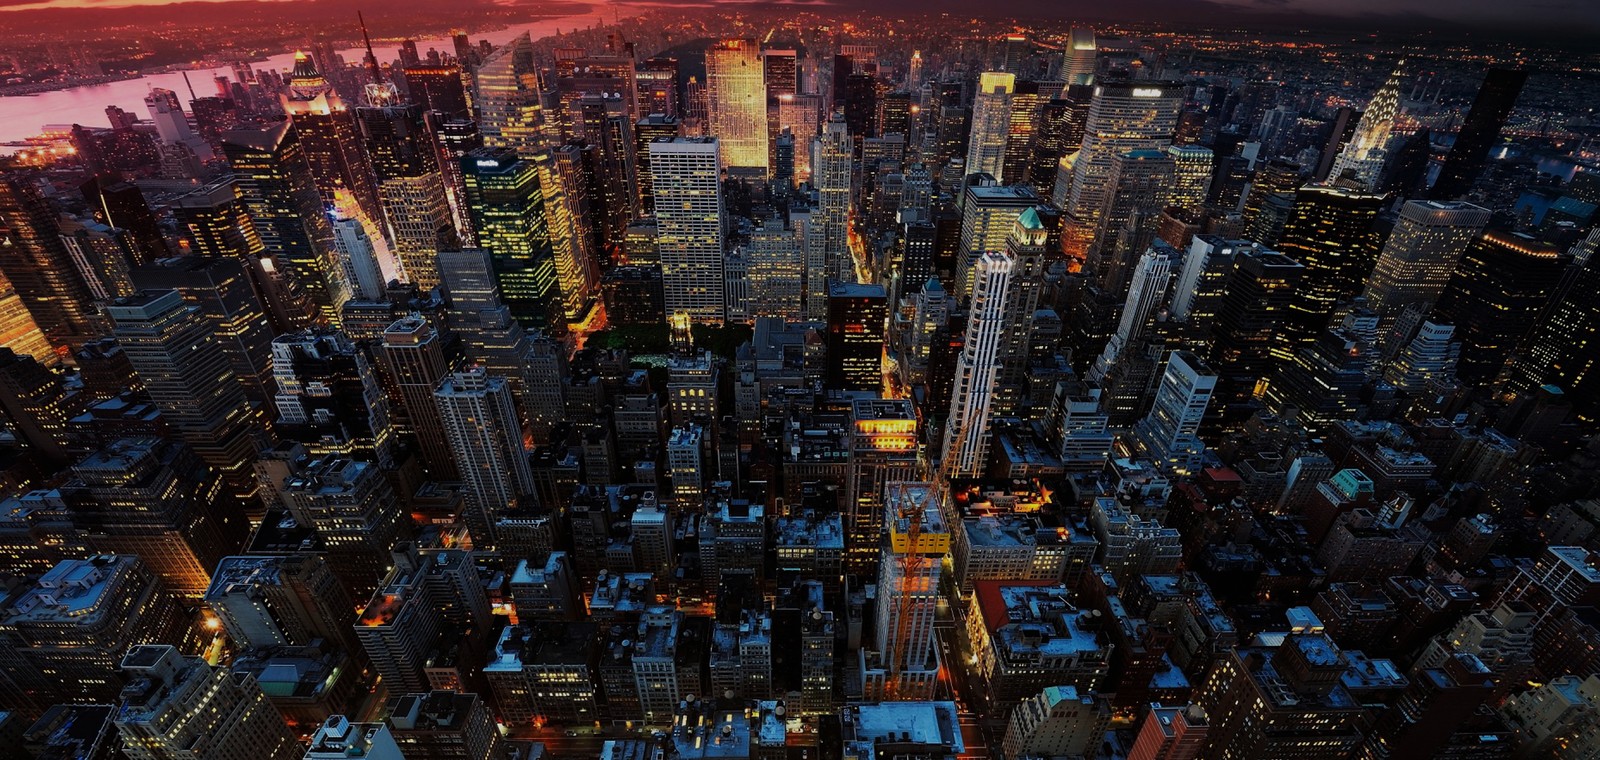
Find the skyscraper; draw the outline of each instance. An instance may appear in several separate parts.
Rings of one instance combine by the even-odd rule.
[[[0,346],[0,415],[9,430],[24,442],[42,462],[59,467],[69,463],[67,422],[88,404],[83,392],[69,391],[61,376],[29,355],[15,353],[11,347]]]
[[[333,203],[340,192],[352,196],[364,215],[371,220],[383,219],[372,172],[352,113],[307,55],[297,53],[287,92],[283,95],[283,103],[297,134],[319,193],[324,203]]]
[[[307,332],[281,335],[272,342],[272,365],[277,393],[274,402],[279,415],[275,427],[282,437],[302,441],[314,456],[352,456],[393,469],[398,453],[387,400],[365,353],[338,332]]]
[[[1489,210],[1465,202],[1413,201],[1404,203],[1399,219],[1380,252],[1364,293],[1368,306],[1380,317],[1380,335],[1395,324],[1407,310],[1419,316],[1431,309],[1467,247],[1489,222],[1491,214]]]
[[[1373,268],[1378,254],[1373,225],[1385,196],[1331,186],[1311,186],[1299,190],[1279,244],[1279,251],[1304,266],[1304,273],[1294,291],[1274,344],[1273,355],[1280,360],[1288,360],[1296,349],[1313,341],[1327,325],[1339,302],[1357,296]]]
[[[887,298],[883,286],[835,282],[830,285],[828,304],[827,333],[827,364],[825,381],[827,387],[845,390],[880,390],[883,382],[881,369],[885,323],[887,318]]]
[[[716,42],[706,51],[708,133],[721,142],[720,167],[726,167],[732,174],[764,180],[769,172],[769,153],[764,68],[758,44],[753,39],[730,39]]]
[[[20,354],[26,355],[47,366],[53,366],[59,363],[61,358],[39,327],[24,302],[8,279],[0,271],[0,344]]]
[[[1488,231],[1473,241],[1441,294],[1431,319],[1454,325],[1463,345],[1457,373],[1464,384],[1479,384],[1493,380],[1539,318],[1541,311],[1556,289],[1566,261],[1557,249],[1528,237],[1512,233]]]
[[[1493,148],[1513,109],[1528,76],[1527,70],[1489,69],[1430,193],[1430,197],[1446,200],[1459,198],[1468,192],[1481,172],[1489,152]]]
[[[685,320],[689,323],[718,324],[724,319],[722,263],[722,197],[719,176],[719,141],[716,137],[660,139],[649,146],[650,164],[658,227],[657,244],[661,265],[668,321]]]
[[[1219,377],[1212,407],[1219,427],[1226,430],[1248,419],[1255,409],[1254,394],[1257,383],[1272,371],[1274,339],[1287,315],[1288,306],[1305,272],[1305,266],[1282,254],[1262,249],[1236,251],[1231,273],[1227,273],[1222,297],[1215,307],[1209,363]],[[1205,310],[1198,308],[1190,312],[1192,320],[1199,318]]]
[[[884,516],[887,536],[878,575],[881,602],[877,605],[875,650],[863,653],[863,689],[867,699],[917,700],[930,698],[937,680],[938,662],[934,647],[934,623],[942,558],[951,548],[951,534],[943,519],[941,505],[932,502],[939,490],[928,483],[901,482],[888,484]]]
[[[1595,384],[1600,376],[1596,371],[1592,349],[1600,335],[1600,258],[1592,255],[1580,264],[1574,264],[1563,277],[1555,295],[1540,317],[1528,341],[1511,365],[1509,388],[1525,393],[1547,384],[1561,388],[1574,402],[1580,413],[1592,418],[1600,405],[1599,390]]]
[[[1196,470],[1205,447],[1198,437],[1198,432],[1217,385],[1217,375],[1198,357],[1187,351],[1175,351],[1170,354],[1149,415],[1135,425],[1133,435],[1145,453],[1165,472],[1175,475],[1190,475]]]
[[[1400,93],[1401,69],[1405,62],[1402,58],[1388,79],[1371,100],[1356,126],[1355,133],[1337,157],[1328,176],[1336,180],[1349,172],[1365,189],[1373,189],[1387,157],[1387,145],[1392,134],[1394,122],[1400,111]]]
[[[1110,178],[1116,156],[1135,150],[1163,150],[1171,143],[1184,100],[1184,87],[1176,82],[1136,81],[1095,84],[1086,120],[1082,145],[1071,165],[1070,183],[1057,181],[1056,193],[1061,196],[1063,213],[1069,217],[1075,235],[1065,242],[1069,255],[1081,257],[1097,224],[1105,202],[1103,188]]]
[[[424,316],[414,314],[396,321],[384,330],[379,357],[384,367],[398,427],[420,453],[426,470],[435,480],[453,480],[456,476],[456,468],[438,408],[433,399],[434,390],[450,371],[444,339]]]
[[[184,300],[199,309],[200,315],[220,345],[247,397],[256,402],[266,403],[271,395],[271,346],[273,326],[249,263],[230,256],[185,256],[164,259],[151,266],[136,268],[132,273],[134,287],[145,290],[177,290]]]
[[[391,243],[391,253],[398,259],[401,276],[426,290],[438,284],[432,258],[453,226],[438,154],[419,105],[394,105],[382,107],[366,107],[355,109],[356,122],[374,171],[386,237]]]
[[[337,324],[342,304],[350,297],[343,270],[335,260],[332,230],[303,147],[290,120],[263,128],[236,130],[224,134],[224,152],[233,168],[239,192],[266,253],[274,258],[277,265],[288,270],[328,323]]]
[[[822,134],[812,139],[812,178],[818,192],[817,206],[811,215],[809,233],[820,237],[825,278],[848,281],[854,279],[854,265],[849,246],[849,216],[853,196],[852,179],[852,164],[853,146],[846,122],[836,114],[824,125]],[[814,298],[827,292],[823,282],[807,282],[808,297]]]
[[[1063,60],[1061,75],[1067,86],[1080,85],[1093,85],[1097,69],[1097,58],[1098,48],[1095,34],[1092,29],[1075,27],[1071,30],[1068,42],[1063,52]]]
[[[257,413],[252,410],[212,326],[204,320],[200,309],[186,303],[177,290],[143,291],[105,307],[114,326],[113,332],[151,397],[166,419],[211,468],[223,476],[233,494],[252,500],[256,485],[250,468],[264,439],[264,430]]]
[[[478,512],[489,515],[535,503],[533,476],[523,444],[521,421],[513,404],[510,389],[505,380],[490,376],[480,367],[447,376],[434,393],[442,424],[461,477],[467,484],[468,498]],[[490,547],[494,542],[493,533],[475,538]]]
[[[997,179],[1004,177],[1005,156],[1012,114],[1012,101],[1016,87],[1015,74],[1000,72],[986,72],[979,77],[979,89],[974,98],[973,112],[965,168],[966,174],[985,173]]]
[[[242,756],[267,760],[300,760],[302,746],[253,678],[236,679],[228,669],[210,665],[200,657],[184,657],[174,646],[144,645],[131,648],[121,662],[121,668],[130,679],[114,721],[122,739],[122,751],[132,760],[167,760],[178,756],[200,760],[228,760]]]
[[[71,262],[61,238],[56,216],[38,189],[21,177],[9,174],[0,178],[0,270],[45,335],[57,345],[75,344],[98,332],[90,303],[91,297],[87,287]]]
[[[547,222],[546,207],[547,196],[536,163],[509,150],[486,147],[471,152],[461,160],[471,218],[478,246],[491,250],[504,301],[518,320],[529,326],[564,326],[565,320],[560,300],[550,229]]]
[[[524,33],[494,50],[475,70],[475,87],[479,129],[486,147],[510,149],[521,156],[528,157],[550,144],[549,129],[541,104],[542,83],[529,34]]]

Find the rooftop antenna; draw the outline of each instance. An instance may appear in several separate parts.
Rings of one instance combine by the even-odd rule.
[[[197,99],[191,83],[186,71],[181,72],[187,88],[191,97],[191,103]]]
[[[375,56],[370,38],[362,12],[358,10],[358,20],[365,45],[365,51],[364,63],[374,83],[382,84],[381,70]]]

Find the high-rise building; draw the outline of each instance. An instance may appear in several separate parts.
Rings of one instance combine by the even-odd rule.
[[[1188,351],[1175,351],[1170,354],[1149,415],[1135,425],[1133,433],[1142,449],[1162,470],[1178,475],[1189,475],[1195,471],[1205,447],[1198,437],[1198,432],[1217,385],[1217,375],[1198,357]]]
[[[1105,201],[1103,187],[1110,180],[1116,156],[1137,150],[1162,150],[1171,144],[1184,100],[1184,87],[1176,83],[1144,80],[1095,84],[1086,119],[1082,146],[1070,166],[1070,182],[1057,179],[1056,190],[1063,212],[1071,221],[1076,237],[1063,243],[1070,255],[1081,257],[1098,222]],[[1068,172],[1069,168],[1064,162],[1062,172]]]
[[[972,121],[965,167],[966,174],[984,173],[998,179],[1003,177],[1006,149],[1011,120],[1013,95],[1016,89],[1015,74],[1000,72],[986,72],[979,77],[979,89],[974,98]]]
[[[1380,317],[1380,336],[1398,322],[1407,311],[1416,316],[1426,314],[1432,307],[1468,246],[1490,221],[1490,210],[1464,202],[1414,201],[1404,203],[1399,219],[1380,252],[1365,289],[1366,306]]]
[[[882,360],[884,331],[887,318],[887,298],[882,285],[862,285],[833,282],[830,287],[828,302],[826,368],[824,381],[829,388],[844,390],[879,390],[882,386]]]
[[[338,324],[340,307],[350,297],[343,270],[334,259],[333,233],[308,161],[308,155],[290,121],[286,120],[266,128],[233,130],[223,135],[224,152],[234,172],[239,192],[265,253],[275,258],[276,265],[287,270],[329,323]]]
[[[1306,267],[1283,254],[1261,249],[1236,250],[1232,266],[1215,306],[1209,363],[1218,376],[1213,408],[1219,425],[1224,428],[1238,424],[1249,418],[1255,409],[1254,394],[1257,383],[1274,369],[1273,342]],[[1199,307],[1211,299],[1196,299],[1191,322],[1203,316],[1205,309]],[[1196,248],[1191,250],[1191,257],[1197,252],[1201,239],[1197,237]]]
[[[441,246],[441,237],[449,234],[454,227],[446,193],[443,175],[439,172],[440,157],[424,118],[423,107],[414,105],[356,108],[355,115],[363,143],[371,159],[385,231],[403,278],[426,290],[438,284],[432,256]]]
[[[407,517],[384,472],[372,463],[341,457],[328,457],[311,461],[276,485],[282,502],[297,524],[314,532],[326,548],[324,554],[332,573],[337,577],[353,600],[367,599],[393,562],[390,552],[408,533]]]
[[[950,551],[951,533],[945,523],[941,505],[932,502],[938,491],[929,483],[902,482],[889,484],[884,514],[887,541],[883,547],[878,583],[880,602],[877,606],[875,649],[862,651],[863,687],[866,699],[916,700],[930,698],[937,680],[938,660],[934,644],[934,624],[942,557]]]
[[[1085,256],[1084,269],[1103,295],[1119,301],[1127,289],[1137,257],[1143,254],[1153,238],[1156,217],[1169,202],[1175,179],[1176,160],[1165,151],[1142,150],[1128,152],[1114,157],[1105,190],[1106,196],[1100,204],[1101,214]]]
[[[1581,414],[1592,418],[1596,410],[1596,380],[1600,378],[1593,370],[1590,350],[1600,333],[1600,258],[1592,255],[1580,264],[1575,264],[1563,278],[1558,290],[1541,316],[1528,341],[1511,365],[1509,388],[1526,394],[1543,385],[1557,386],[1570,397]]]
[[[207,256],[230,256],[252,259],[260,256],[264,249],[263,243],[240,195],[238,187],[232,177],[205,185],[174,200],[169,207],[187,245],[186,253]]]
[[[391,470],[397,461],[396,437],[391,423],[388,402],[366,353],[338,332],[307,332],[280,335],[272,343],[272,364],[277,393],[274,400],[278,415],[274,430],[283,438],[300,441],[315,456],[353,456]]]
[[[21,176],[0,176],[0,272],[17,294],[38,326],[53,343],[63,346],[77,343],[99,332],[92,310],[90,292],[70,260],[61,237],[56,215],[38,189]]]
[[[343,715],[336,715],[323,722],[311,736],[310,745],[302,760],[341,760],[352,757],[367,758],[371,760],[406,760],[387,725],[383,723],[353,723]]]
[[[262,301],[251,264],[231,255],[185,256],[163,259],[150,266],[135,268],[131,274],[134,287],[145,290],[177,290],[184,300],[198,308],[201,318],[212,331],[247,396],[253,401],[265,403],[272,394],[271,345],[274,326],[266,305]]]
[[[341,267],[350,288],[352,301],[377,301],[383,298],[387,279],[379,257],[388,259],[388,249],[380,239],[376,240],[368,233],[371,224],[360,216],[360,211],[351,203],[346,203],[330,211],[330,221],[334,234],[334,248],[337,265]],[[398,274],[398,266],[390,269]],[[379,246],[385,250],[380,255]]]
[[[986,471],[989,445],[992,437],[991,416],[1000,369],[1001,350],[1006,338],[1008,299],[1012,294],[1012,279],[1017,264],[1016,257],[1008,251],[986,251],[979,257],[974,271],[972,295],[965,339],[956,369],[955,384],[944,434],[942,459],[955,461],[953,472],[961,476],[978,477]]]
[[[670,323],[719,324],[724,318],[722,263],[723,252],[723,204],[720,179],[719,137],[661,139],[649,145],[650,167],[658,227],[657,246],[661,263],[667,316]]]
[[[650,145],[661,138],[672,139],[683,136],[681,122],[674,116],[654,113],[637,121],[634,126],[633,162],[637,179],[638,200],[636,206],[639,216],[648,217],[654,215],[655,203],[653,181],[650,163]]]
[[[1050,686],[1013,708],[1003,746],[1008,757],[1040,756],[1049,757],[1082,755],[1102,743],[1111,717],[1110,706],[1104,698],[1092,693],[1081,694],[1074,686]]]
[[[729,39],[714,43],[706,52],[707,133],[717,138],[721,146],[719,167],[728,169],[730,173],[762,180],[768,176],[769,146],[764,68],[758,44],[753,39]]]
[[[44,463],[58,467],[70,462],[68,422],[88,405],[87,393],[68,389],[63,377],[29,356],[15,354],[11,348],[0,347],[0,417],[9,431],[18,438]]]
[[[303,753],[301,745],[276,708],[268,700],[253,678],[235,678],[227,669],[213,666],[200,657],[184,657],[175,647],[164,645],[145,645],[131,648],[120,664],[131,683],[123,691],[121,705],[114,721],[122,738],[122,751],[132,760],[165,760],[179,756],[202,760],[228,760],[245,756],[265,760],[299,760]]]
[[[466,84],[470,76],[462,69],[462,63],[456,63],[406,66],[403,71],[406,92],[411,103],[418,105],[425,111],[440,113],[441,120],[447,120],[471,117],[471,108],[467,97]]]
[[[1167,707],[1157,703],[1147,712],[1128,756],[1130,760],[1196,760],[1204,743],[1209,725],[1204,709],[1192,703],[1183,707]]]
[[[413,314],[396,321],[384,330],[378,355],[385,372],[397,428],[420,453],[426,471],[436,480],[455,480],[456,469],[438,408],[433,399],[434,390],[450,371],[444,337],[422,316]]]
[[[751,318],[778,317],[793,322],[801,322],[805,282],[804,241],[800,234],[804,229],[785,224],[782,219],[774,218],[765,221],[751,232],[750,241],[745,250],[749,260],[748,276],[750,289],[749,311]]]
[[[1455,329],[1453,325],[1423,320],[1408,344],[1398,351],[1384,369],[1384,380],[1398,389],[1414,396],[1421,393],[1433,383],[1447,383],[1453,380],[1461,349],[1460,341],[1454,340]]]
[[[240,649],[279,646],[310,646],[317,640],[349,646],[356,644],[350,627],[355,621],[354,604],[325,561],[314,553],[280,556],[230,556],[223,559],[212,574],[212,582],[204,597],[205,605],[216,614],[232,643]]]
[[[489,376],[481,367],[453,374],[444,380],[434,394],[442,424],[462,479],[467,485],[467,497],[477,512],[488,515],[535,503],[533,476],[523,442],[520,418],[513,404],[510,390],[505,380]],[[493,533],[485,532],[478,545],[493,545]]]
[[[849,246],[849,228],[850,210],[853,197],[852,178],[853,142],[847,123],[835,114],[823,127],[823,132],[811,141],[812,180],[817,190],[817,204],[811,215],[807,234],[816,235],[820,242],[824,277],[848,282],[854,279],[854,264]],[[810,281],[817,279],[808,271],[807,295],[812,299],[827,292],[825,283]]]
[[[1496,377],[1536,323],[1544,307],[1557,288],[1566,259],[1556,248],[1519,234],[1488,231],[1473,241],[1440,296],[1432,316],[1433,321],[1453,324],[1463,345],[1456,373],[1464,384],[1482,384]]]
[[[1200,212],[1209,194],[1215,162],[1212,149],[1196,145],[1169,145],[1165,151],[1174,161],[1173,182],[1168,194],[1168,203],[1189,212]]]
[[[117,340],[165,419],[214,471],[221,475],[232,493],[252,500],[256,485],[250,468],[265,437],[258,413],[251,408],[215,332],[197,307],[186,304],[177,290],[144,291],[106,306]]]
[[[1261,757],[1344,758],[1361,740],[1360,724],[1364,711],[1359,702],[1351,697],[1340,677],[1350,666],[1345,654],[1322,633],[1289,634],[1277,647],[1239,647],[1221,655],[1200,687],[1196,702],[1205,711],[1209,724],[1201,757],[1231,760]]]
[[[1376,183],[1387,158],[1387,148],[1395,121],[1400,112],[1400,96],[1401,68],[1406,62],[1402,59],[1388,79],[1368,104],[1356,126],[1354,134],[1339,153],[1328,176],[1337,180],[1348,173],[1365,188],[1370,190]]]
[[[636,71],[636,85],[639,97],[638,112],[641,116],[659,115],[676,119],[679,113],[678,61],[674,58],[658,56],[645,60]]]
[[[46,366],[54,366],[60,363],[60,357],[36,322],[23,301],[4,274],[0,272],[0,344],[19,354],[27,356]]]
[[[1063,52],[1063,61],[1061,69],[1061,78],[1067,86],[1080,85],[1092,85],[1096,76],[1098,47],[1095,34],[1092,29],[1075,27],[1071,30],[1068,42]]]
[[[532,160],[520,158],[514,151],[487,147],[471,152],[461,160],[471,220],[478,246],[491,251],[502,297],[514,316],[525,325],[540,327],[565,325],[547,211],[549,196],[541,180],[539,168]]]
[[[1018,218],[1027,210],[1038,205],[1039,200],[1030,187],[1020,186],[971,185],[966,188],[960,203],[961,213],[959,256],[956,265],[956,296],[964,302],[971,297],[973,288],[972,271],[981,256],[986,253],[1004,250]]]
[[[523,157],[528,157],[550,145],[548,117],[542,110],[541,95],[544,88],[529,34],[523,33],[490,53],[475,70],[475,105],[478,112],[478,126],[485,146],[498,149],[508,149]]]
[[[1470,190],[1481,172],[1489,153],[1499,139],[1500,133],[1512,112],[1529,73],[1523,70],[1493,68],[1488,71],[1452,147],[1430,192],[1431,197],[1446,200],[1458,199]]]
[[[405,758],[410,759],[442,760],[446,758],[460,758],[464,760],[492,760],[503,755],[503,741],[490,709],[477,694],[448,691],[435,691],[426,693],[409,693],[398,698],[394,703],[388,718],[390,729]]]
[[[1386,196],[1332,186],[1314,186],[1301,189],[1296,195],[1293,208],[1279,243],[1279,250],[1305,268],[1287,306],[1285,316],[1274,342],[1273,355],[1281,361],[1289,359],[1297,349],[1310,343],[1324,330],[1340,301],[1355,298],[1375,266],[1378,250],[1373,225]]]
[[[297,53],[287,92],[282,97],[283,105],[304,152],[318,191],[324,203],[333,203],[340,194],[351,195],[367,219],[382,219],[382,213],[372,172],[353,114],[328,81],[317,69],[311,58],[303,53]]]
[[[171,255],[156,220],[138,186],[129,182],[113,182],[102,176],[86,181],[80,188],[86,200],[91,204],[96,221],[123,232],[126,236],[129,264],[137,266]]]

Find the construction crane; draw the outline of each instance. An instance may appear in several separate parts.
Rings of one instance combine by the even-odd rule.
[[[932,477],[923,499],[918,501],[911,498],[910,484],[902,483],[897,486],[901,491],[899,518],[906,522],[904,543],[896,541],[896,532],[891,524],[890,532],[890,548],[898,555],[895,559],[900,565],[902,583],[913,577],[920,577],[931,559],[921,546],[923,518],[928,508],[940,509],[956,469],[956,457],[945,456]],[[904,651],[907,647],[915,595],[896,589],[882,591],[900,591],[897,606],[896,636],[890,640],[891,648],[900,650],[886,652],[888,676],[885,693],[890,701],[897,700],[901,692],[901,674]],[[956,440],[964,440],[969,431],[971,421],[969,416],[958,430]]]

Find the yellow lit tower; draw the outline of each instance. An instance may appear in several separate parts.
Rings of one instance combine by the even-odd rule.
[[[362,147],[354,115],[318,70],[310,57],[304,53],[296,53],[288,91],[282,97],[283,106],[295,128],[323,203],[331,203],[339,192],[350,193],[367,220],[383,219],[372,170]]]
[[[708,49],[706,55],[707,80],[706,85],[708,133],[718,139],[721,145],[721,166],[731,173],[762,179],[768,177],[769,139],[767,124],[766,93],[764,66],[757,42],[747,39],[731,39],[718,42]]]
[[[1402,58],[1383,86],[1375,95],[1360,118],[1355,133],[1336,159],[1329,177],[1339,178],[1349,171],[1366,190],[1372,189],[1384,164],[1393,126],[1400,109],[1399,91],[1402,68],[1405,62]]]

